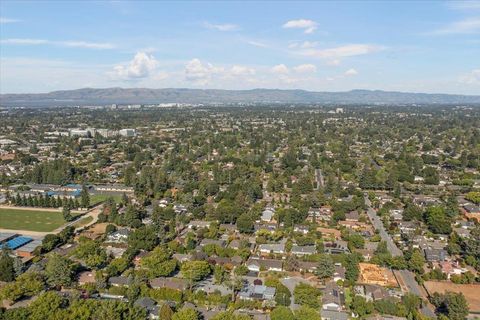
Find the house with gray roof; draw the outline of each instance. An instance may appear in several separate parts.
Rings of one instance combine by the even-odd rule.
[[[291,251],[291,253],[297,256],[303,256],[315,254],[317,252],[316,247],[315,245],[303,246],[293,245]]]
[[[259,252],[263,254],[268,254],[272,253],[277,254],[284,254],[285,252],[285,244],[283,243],[276,243],[272,244],[263,244],[259,245]]]
[[[274,287],[270,287],[262,285],[250,285],[246,286],[240,291],[238,295],[240,299],[245,300],[273,300],[276,292],[276,290]]]

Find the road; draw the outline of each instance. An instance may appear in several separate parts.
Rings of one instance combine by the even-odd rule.
[[[324,186],[324,179],[323,174],[321,170],[322,169],[315,169],[315,177],[316,185],[315,189],[318,190],[319,188]]]
[[[420,297],[424,298],[427,302],[421,309],[422,314],[428,317],[432,318],[436,318],[433,308],[429,303],[425,292],[421,286],[416,281],[414,273],[408,270],[399,270],[395,275],[400,275],[401,279],[399,281],[402,287],[412,293]],[[395,243],[392,238],[387,232],[381,220],[376,213],[376,211],[371,207],[371,203],[367,196],[365,196],[365,202],[367,206],[367,214],[372,224],[379,233],[383,241],[385,241],[388,249],[393,256],[403,256],[403,252],[399,249]]]
[[[73,225],[77,222],[87,217],[92,217],[92,221],[84,225],[80,226],[75,229],[75,232],[79,231],[88,227],[94,224],[98,221],[98,217],[101,212],[102,212],[102,208],[103,204],[99,204],[91,209],[84,215],[82,216],[78,219],[69,223],[68,225]],[[65,229],[65,226],[61,227]]]
[[[403,256],[403,252],[398,248],[391,237],[387,232],[384,227],[383,223],[376,213],[376,211],[371,207],[371,203],[369,199],[365,197],[365,201],[368,207],[367,210],[367,214],[371,222],[375,229],[379,231],[379,233],[383,241],[387,242],[387,247],[392,256]]]
[[[299,277],[287,277],[279,279],[281,280],[279,281],[288,288],[291,293],[291,297],[290,308],[292,310],[297,310],[301,306],[295,303],[294,294],[294,290],[297,285],[301,283],[305,283],[311,285],[313,285],[308,281]]]

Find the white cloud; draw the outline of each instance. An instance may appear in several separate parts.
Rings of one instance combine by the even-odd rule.
[[[9,39],[5,39],[0,41],[0,43],[6,44],[21,45],[54,45],[68,47],[72,47],[94,49],[112,49],[116,47],[109,43],[100,43],[81,41],[53,41],[42,39],[17,38],[11,38]]]
[[[358,74],[358,71],[352,68],[348,70],[344,73],[344,75],[349,76],[354,76]]]
[[[339,59],[335,59],[327,61],[327,65],[333,66],[337,66],[341,64],[341,60]]]
[[[330,59],[334,60],[343,57],[355,56],[359,55],[363,55],[376,52],[385,49],[382,47],[373,45],[361,44],[353,44],[333,48],[323,49],[310,49],[298,51],[301,55],[323,59]]]
[[[114,72],[118,78],[127,80],[130,79],[136,79],[145,78],[149,77],[158,66],[158,62],[153,56],[148,54],[144,52],[138,52],[134,57],[129,63],[128,65],[118,65],[114,67]]]
[[[62,42],[62,44],[68,47],[78,47],[82,48],[99,49],[113,49],[115,46],[109,43],[99,43],[80,41],[64,41],[66,42]]]
[[[35,45],[48,44],[49,42],[48,40],[38,39],[18,38],[12,38],[10,39],[5,39],[0,41],[1,43],[5,44],[9,44],[28,45]]]
[[[464,75],[460,78],[460,82],[466,84],[473,85],[471,84],[476,84],[480,85],[480,69],[474,69],[469,73],[465,75]]]
[[[238,30],[241,28],[237,25],[233,24],[214,24],[207,22],[205,22],[204,25],[206,28],[221,31],[233,31]]]
[[[220,67],[216,67],[209,63],[202,63],[199,59],[195,58],[187,62],[185,66],[185,77],[187,81],[191,81],[201,85],[206,85],[211,79],[213,75],[218,74],[224,72],[224,69]]]
[[[426,33],[428,35],[438,35],[461,34],[471,34],[480,33],[480,17],[472,17],[474,18],[469,18],[459,21],[450,24],[442,28]]]
[[[294,71],[298,73],[315,73],[317,70],[316,66],[312,64],[302,64],[293,68]]]
[[[254,74],[256,73],[255,69],[245,66],[238,65],[234,65],[230,70],[230,73],[235,76],[256,75]]]
[[[13,23],[19,22],[22,20],[8,18],[4,17],[0,17],[0,24],[4,24]]]
[[[247,41],[247,43],[253,46],[264,48],[266,48],[269,46],[266,44],[261,42],[255,41]]]
[[[317,23],[314,21],[306,19],[300,19],[296,20],[291,20],[286,22],[283,26],[283,28],[291,28],[304,29],[304,33],[309,34],[313,33],[317,28]]]
[[[304,49],[313,48],[317,46],[318,44],[318,42],[305,41],[303,42],[295,42],[291,43],[288,47],[289,49],[300,48]]]
[[[288,74],[289,72],[289,71],[288,67],[284,64],[278,64],[280,65],[276,65],[271,68],[271,72],[277,74]]]

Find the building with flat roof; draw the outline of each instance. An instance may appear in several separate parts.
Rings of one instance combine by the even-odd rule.
[[[36,239],[38,240],[34,240],[18,248],[15,252],[17,256],[28,258],[33,256],[33,251],[34,253],[35,249],[42,245],[42,240]]]
[[[18,235],[14,233],[0,232],[0,243],[3,243],[14,238],[14,237]]]
[[[10,249],[13,250],[14,250],[23,246],[32,241],[33,241],[33,239],[29,237],[21,236],[19,236],[7,241],[4,245],[5,246]]]

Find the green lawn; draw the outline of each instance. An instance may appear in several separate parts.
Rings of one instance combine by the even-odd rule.
[[[90,195],[90,204],[93,205],[106,200],[109,198],[113,198],[113,199],[116,203],[120,203],[122,196],[120,195],[114,195],[114,196],[106,194],[96,194],[94,195]]]
[[[18,230],[26,230],[44,232],[50,232],[63,225],[65,221],[61,212],[48,211],[22,210],[11,208],[6,209],[0,208],[0,228]]]
[[[93,217],[91,216],[86,216],[88,217],[81,218],[76,222],[72,225],[76,228],[83,226],[89,223],[93,220]]]

